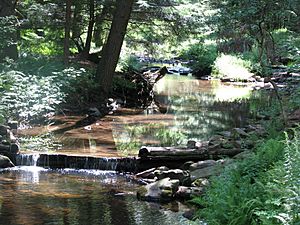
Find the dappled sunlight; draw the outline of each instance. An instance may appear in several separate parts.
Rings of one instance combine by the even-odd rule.
[[[222,55],[217,58],[214,65],[214,72],[216,76],[224,77],[229,78],[236,80],[246,80],[253,76],[253,73],[249,72],[249,68],[251,64],[249,61],[242,60],[241,58],[235,56],[222,54]]]
[[[223,86],[219,86],[219,88],[213,90],[216,99],[220,101],[232,101],[244,99],[248,99],[250,96],[252,92],[252,88],[250,87],[241,87]]]

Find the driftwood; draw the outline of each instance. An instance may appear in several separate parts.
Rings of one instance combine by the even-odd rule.
[[[158,160],[200,160],[215,159],[219,159],[225,156],[230,157],[232,157],[237,154],[242,152],[244,150],[240,149],[222,149],[224,148],[216,149],[210,149],[206,147],[195,149],[180,148],[168,147],[143,147],[139,150],[139,154],[138,156],[142,159],[147,160],[145,159]]]
[[[114,89],[113,96],[115,98],[119,98],[126,101],[127,106],[131,107],[135,107],[146,108],[152,103],[154,94],[153,89],[155,83],[166,75],[168,71],[166,67],[163,67],[157,71],[153,72],[148,72],[143,74],[135,71],[132,71],[124,73],[119,73],[115,74],[121,79],[124,79],[129,82],[136,86],[131,88],[119,87],[118,89]]]

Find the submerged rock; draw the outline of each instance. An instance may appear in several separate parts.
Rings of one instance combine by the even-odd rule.
[[[1,155],[0,156],[0,168],[4,168],[13,167],[15,166],[9,158],[5,156]]]
[[[148,185],[140,187],[138,191],[137,190],[137,195],[138,199],[148,201],[159,201],[163,202],[167,201],[171,201],[173,198],[178,189],[179,185],[179,180],[172,180],[169,178],[164,178]]]

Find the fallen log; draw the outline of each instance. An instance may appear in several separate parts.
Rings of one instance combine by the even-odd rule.
[[[205,146],[204,147],[196,149],[181,148],[169,147],[143,147],[139,150],[139,154],[138,155],[141,159],[164,160],[200,160],[215,159],[219,159],[225,157],[232,157],[244,151],[241,149],[210,149]]]

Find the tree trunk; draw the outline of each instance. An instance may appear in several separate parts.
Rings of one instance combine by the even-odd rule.
[[[71,8],[72,0],[66,0],[66,15],[65,20],[66,18],[65,25],[65,29],[64,46],[64,63],[67,64],[69,63],[69,59],[70,53],[69,49],[70,45],[70,39],[71,21]]]
[[[107,4],[104,4],[101,13],[96,16],[95,24],[94,35],[93,33],[94,40],[96,47],[102,47],[104,41],[105,35],[102,34],[105,32],[103,28],[104,21],[106,17],[109,12],[109,8]]]
[[[4,34],[1,34],[1,39],[2,43],[0,45],[0,61],[7,57],[14,59],[18,58],[17,40],[18,34],[17,36],[18,32],[14,27],[17,22],[18,21],[14,18],[15,14],[15,10],[17,2],[17,0],[16,1],[12,0],[1,0],[0,3],[0,21],[2,24],[2,19],[4,19],[4,17],[11,17],[8,22],[7,22],[1,25],[4,26]],[[11,23],[14,23],[14,26],[11,25]]]
[[[102,52],[102,57],[100,61],[97,69],[96,78],[99,85],[102,89],[105,95],[108,94],[111,88],[112,84],[113,75],[115,71],[119,57],[122,45],[126,32],[127,27],[132,9],[133,4],[135,0],[117,0],[116,3],[116,8],[108,38]]]
[[[82,52],[82,57],[85,59],[87,59],[90,51],[92,38],[94,23],[95,23],[94,14],[95,8],[95,4],[94,0],[90,0],[89,7],[89,14],[90,12],[89,23],[88,28],[86,41],[85,46]]]
[[[75,44],[79,53],[83,52],[84,44],[81,38],[82,27],[82,23],[81,25],[83,19],[82,16],[82,3],[78,1],[74,1],[74,9],[72,23],[72,28],[71,26],[72,33],[71,31],[72,35],[71,39]]]

